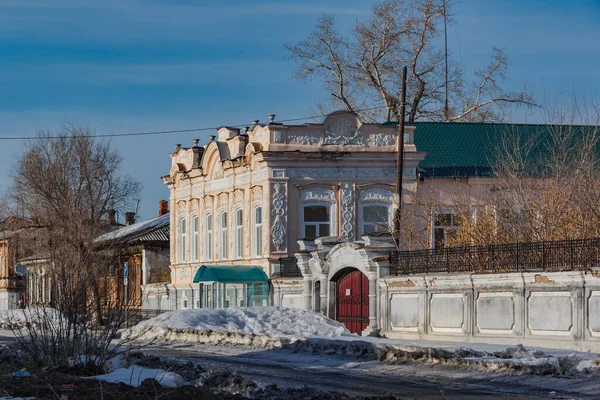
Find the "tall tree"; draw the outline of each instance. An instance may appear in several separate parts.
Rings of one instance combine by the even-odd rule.
[[[115,334],[133,316],[129,304],[112,303],[108,311],[101,295],[102,282],[119,248],[98,252],[93,247],[94,239],[108,229],[107,210],[124,210],[139,191],[140,184],[123,171],[121,156],[106,142],[97,141],[89,129],[78,127],[70,127],[54,136],[49,133],[43,133],[25,145],[24,150],[13,169],[12,199],[29,221],[29,227],[36,232],[37,256],[45,260],[44,276],[49,277],[52,287],[53,297],[50,310],[29,301],[26,315],[30,320],[18,337],[23,347],[33,359],[46,366],[67,366],[69,362],[82,363],[91,360],[105,361],[119,346],[113,348],[110,343]]]
[[[407,65],[409,70],[407,104],[408,122],[419,120],[454,121],[470,120],[485,121],[501,119],[504,105],[511,104],[530,106],[534,104],[532,97],[526,87],[514,93],[504,89],[503,84],[507,77],[508,58],[500,48],[494,48],[490,64],[476,71],[472,80],[465,84],[462,68],[450,62],[447,74],[441,26],[449,19],[452,0],[387,0],[373,6],[371,16],[367,21],[358,21],[348,35],[342,35],[336,29],[333,17],[325,15],[318,19],[314,30],[306,39],[294,44],[285,45],[291,59],[299,65],[295,75],[299,80],[316,77],[322,81],[333,107],[356,112],[368,120],[376,120],[382,117],[388,120],[399,120],[401,77],[402,66]],[[445,100],[448,94],[448,108]]]

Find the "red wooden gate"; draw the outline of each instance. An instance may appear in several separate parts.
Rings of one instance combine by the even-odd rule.
[[[369,325],[369,284],[367,276],[356,270],[351,270],[337,280],[337,298],[336,311],[337,320],[345,325],[350,332],[360,334]]]

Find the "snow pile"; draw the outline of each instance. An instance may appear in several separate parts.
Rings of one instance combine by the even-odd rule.
[[[185,310],[167,312],[149,320],[141,322],[130,330],[129,334],[133,337],[145,340],[172,340],[188,342],[201,342],[217,344],[229,344],[244,345],[254,347],[278,347],[301,338],[314,337],[338,337],[351,335],[344,325],[323,316],[310,310],[305,310],[271,307],[252,307],[244,308],[209,309]]]
[[[127,368],[121,368],[116,370],[111,373],[103,375],[93,376],[85,379],[96,379],[111,383],[124,383],[131,386],[139,387],[142,382],[147,379],[156,379],[162,386],[166,387],[175,388],[180,387],[186,384],[183,378],[178,374],[160,369],[153,369],[141,367],[142,366],[133,365]]]
[[[31,308],[27,309],[5,310],[0,310],[0,329],[4,329],[8,330],[13,329],[22,329],[26,327],[28,323],[35,325],[39,325],[44,323],[53,324],[51,325],[58,324],[59,319],[56,310],[49,308]]]
[[[398,363],[415,362],[454,366],[465,366],[488,371],[500,371],[517,374],[551,375],[558,376],[571,376],[590,373],[595,373],[600,371],[599,359],[592,355],[596,359],[585,359],[581,353],[559,354],[550,354],[537,350],[530,350],[521,345],[500,350],[475,350],[469,347],[455,346],[438,347],[434,346],[402,345],[386,339],[360,338],[353,340],[347,340],[350,338],[326,339],[309,338],[305,340],[299,340],[285,345],[285,351],[351,358],[362,361],[378,361],[390,363]]]

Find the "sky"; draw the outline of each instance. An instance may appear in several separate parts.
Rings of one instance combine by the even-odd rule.
[[[297,42],[309,34],[321,13],[333,14],[342,31],[350,29],[355,21],[367,18],[373,3],[366,0],[272,0],[268,1],[234,0],[225,1],[185,0],[0,0],[0,192],[7,191],[11,183],[10,173],[23,149],[23,141],[1,140],[13,136],[33,136],[40,130],[59,131],[66,123],[87,126],[102,134],[172,130],[247,124],[255,118],[265,122],[269,113],[277,114],[277,120],[306,117],[313,114],[315,104],[324,100],[324,93],[318,81],[297,81],[291,77],[296,65],[287,59],[283,44]],[[455,61],[461,63],[467,73],[487,64],[493,46],[502,48],[510,58],[508,87],[518,90],[525,82],[540,103],[572,92],[600,101],[600,4],[598,0],[461,0],[454,8],[454,21],[448,31],[449,47]],[[139,197],[138,217],[141,221],[158,213],[158,201],[169,197],[168,189],[159,178],[169,172],[171,153],[176,142],[190,147],[194,137],[205,143],[212,132],[202,132],[114,138],[110,141],[124,158],[123,167],[144,185]],[[513,122],[540,122],[541,114],[536,110],[515,112]]]

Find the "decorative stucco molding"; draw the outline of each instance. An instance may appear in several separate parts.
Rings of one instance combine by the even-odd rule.
[[[318,143],[320,139],[318,138],[320,137],[315,136],[310,133],[301,132],[299,133],[288,134],[288,141],[291,145],[292,144],[313,145]]]
[[[393,196],[391,191],[389,190],[378,188],[372,188],[374,189],[369,189],[361,191],[360,198],[361,202],[368,201],[378,201],[389,202],[389,203],[393,202]]]
[[[372,134],[369,140],[375,146],[384,146],[395,145],[396,141],[396,135],[392,134],[387,134],[380,133],[376,134]]]
[[[271,213],[273,216],[272,225],[270,231],[273,244],[277,250],[281,250],[285,248],[284,244],[286,236],[287,226],[286,205],[285,184],[281,183],[277,183],[273,186],[272,205]]]
[[[355,125],[352,121],[346,118],[340,118],[335,120],[333,124],[329,125],[322,134],[319,144],[320,146],[329,145],[364,145],[363,136],[359,129]]]
[[[331,203],[335,202],[335,193],[333,190],[320,188],[314,188],[312,189],[307,189],[302,192],[302,201],[322,201],[331,202]]]
[[[354,212],[355,208],[354,193],[355,191],[353,185],[348,183],[342,185],[341,199],[342,207],[341,213],[342,219],[342,229],[341,236],[344,240],[349,241],[353,240],[354,226]]]

